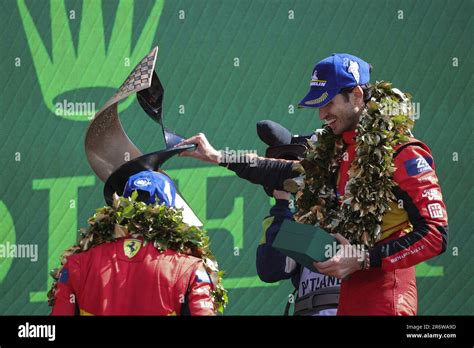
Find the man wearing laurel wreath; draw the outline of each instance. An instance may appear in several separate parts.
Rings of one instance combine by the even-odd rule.
[[[215,315],[214,304],[211,294],[214,288],[211,278],[204,267],[202,259],[170,249],[159,251],[151,241],[147,243],[143,235],[139,233],[91,246],[88,250],[70,255],[61,270],[56,285],[53,289],[54,303],[51,315]],[[124,197],[130,197],[134,191],[138,194],[137,200],[150,204],[155,204],[156,200],[167,209],[175,208],[176,190],[173,182],[166,175],[152,171],[142,171],[129,178],[124,190]]]
[[[430,150],[424,143],[412,137],[410,130],[413,124],[409,96],[384,81],[370,85],[370,65],[361,59],[350,54],[334,54],[319,62],[313,69],[309,92],[298,106],[318,109],[320,119],[325,121],[326,125],[301,162],[283,161],[259,157],[245,163],[223,163],[221,153],[213,148],[202,132],[177,145],[198,144],[195,151],[181,154],[226,167],[250,182],[274,189],[296,192],[298,210],[294,218],[299,222],[316,225],[335,235],[340,244],[347,247],[339,250],[336,255],[324,262],[315,263],[315,267],[324,274],[342,279],[338,311],[337,315],[415,315],[417,311],[417,297],[415,265],[441,254],[447,249],[448,227],[447,215]],[[360,244],[365,247],[362,259],[356,252],[347,253],[347,248],[359,249]]]

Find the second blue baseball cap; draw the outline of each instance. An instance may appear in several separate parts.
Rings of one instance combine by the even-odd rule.
[[[308,93],[298,105],[298,107],[322,107],[331,101],[342,89],[359,85],[365,84],[370,82],[370,65],[358,57],[348,54],[343,53],[337,54],[335,53],[316,64],[313,70],[310,85],[310,89]]]
[[[130,176],[125,186],[123,194],[124,197],[129,197],[133,191],[138,191],[139,195],[139,200],[143,201],[148,204],[155,204],[157,196],[160,204],[163,203],[169,207],[176,207],[176,188],[172,180],[167,176],[161,173],[155,172],[150,170],[146,170]]]

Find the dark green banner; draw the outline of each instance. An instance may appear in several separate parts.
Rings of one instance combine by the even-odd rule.
[[[136,64],[155,46],[159,46],[156,70],[165,88],[164,115],[168,127],[187,137],[203,131],[216,148],[245,149],[263,154],[265,147],[256,134],[256,121],[271,118],[301,135],[322,126],[316,111],[296,109],[295,105],[306,94],[313,64],[334,52],[347,52],[361,57],[373,65],[372,80],[391,80],[395,86],[412,94],[417,107],[415,136],[428,144],[432,150],[449,217],[449,249],[441,256],[417,266],[420,314],[474,314],[474,284],[472,216],[473,176],[472,136],[473,44],[473,2],[469,0],[372,1],[326,0],[187,0],[141,1],[123,0],[2,0],[0,15],[1,122],[0,133],[0,314],[49,314],[46,293],[51,283],[48,271],[58,265],[61,252],[76,241],[78,228],[83,227],[96,208],[103,205],[103,184],[89,168],[84,151],[84,136],[89,120],[121,84]],[[262,189],[242,180],[223,168],[204,164],[192,159],[172,158],[164,168],[177,182],[181,191],[210,232],[213,250],[226,274],[225,285],[229,290],[229,304],[226,314],[281,315],[292,288],[290,282],[266,284],[257,279],[254,256],[262,233],[262,222],[272,203]],[[129,98],[119,105],[122,122],[127,133],[144,154],[164,147],[160,128],[145,115],[134,98]]]

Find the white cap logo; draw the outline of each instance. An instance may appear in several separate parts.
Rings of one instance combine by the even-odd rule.
[[[354,61],[350,61],[349,63],[348,72],[352,74],[354,77],[357,83],[358,84],[360,80],[359,65],[358,63]]]
[[[147,179],[143,178],[142,179],[138,179],[134,181],[134,185],[139,187],[143,187],[151,185],[151,181]]]
[[[314,70],[313,74],[312,75],[312,80],[318,80],[317,74],[317,70]]]

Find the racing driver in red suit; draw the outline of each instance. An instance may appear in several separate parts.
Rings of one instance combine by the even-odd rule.
[[[411,138],[406,142],[394,148],[393,164],[396,169],[393,175],[395,201],[390,202],[390,210],[383,215],[380,240],[364,254],[363,259],[338,252],[335,256],[324,262],[314,264],[321,274],[342,279],[337,315],[415,315],[417,311],[417,296],[415,266],[444,252],[447,248],[448,232],[448,220],[431,153],[428,147],[417,139]],[[347,156],[341,161],[336,181],[337,196],[339,200],[343,197],[349,177],[349,170],[357,151],[355,139],[357,127],[366,103],[371,99],[370,65],[361,59],[350,54],[333,54],[317,64],[313,70],[310,91],[298,106],[319,109],[319,118],[325,122],[335,135],[341,135]],[[284,179],[299,176],[293,162],[258,157],[233,163],[223,161],[224,156],[209,143],[204,134],[198,134],[177,145],[197,144],[196,150],[182,155],[194,157],[201,160],[222,165],[235,172],[240,177],[271,189],[282,190]],[[337,233],[336,237],[341,244],[348,245],[349,241]]]
[[[61,272],[57,285],[52,315],[215,315],[211,293],[213,286],[210,277],[204,268],[201,259],[189,255],[181,254],[171,249],[161,252],[150,243],[143,245],[143,237],[133,238],[125,237],[93,247],[87,251],[69,256]],[[173,182],[163,174],[150,171],[144,171],[130,177],[125,188],[124,196],[128,196],[135,190],[145,194],[143,200],[148,203],[153,203],[156,196],[168,206],[173,206],[176,192]]]

